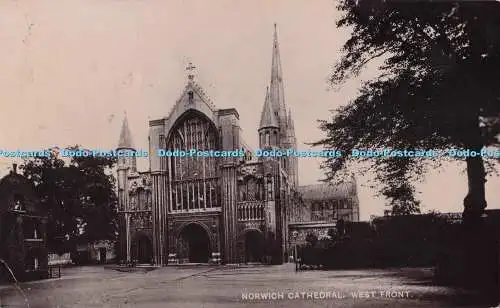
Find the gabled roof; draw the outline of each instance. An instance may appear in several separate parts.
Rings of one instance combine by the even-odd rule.
[[[353,193],[355,193],[355,183],[349,182],[351,183],[345,183],[335,186],[330,185],[325,183],[323,184],[317,184],[301,186],[298,187],[297,190],[302,196],[303,200],[315,200],[338,199],[354,197]]]
[[[204,90],[198,83],[191,79],[189,79],[180,96],[172,107],[168,115],[169,118],[176,108],[177,105],[181,103],[183,99],[189,92],[193,92],[193,94],[197,96],[202,101],[207,105],[214,111],[217,109],[216,107],[210,98],[206,93]]]

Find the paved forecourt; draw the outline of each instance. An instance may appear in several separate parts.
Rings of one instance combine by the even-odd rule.
[[[455,293],[452,289],[416,283],[405,271],[411,273],[412,269],[400,270],[355,270],[333,271],[305,271],[295,272],[292,263],[278,266],[224,266],[218,267],[200,266],[166,267],[147,272],[120,272],[98,266],[63,268],[62,278],[21,284],[31,307],[200,307],[400,307],[452,307]],[[15,305],[19,307],[25,302],[21,293],[12,286],[0,286],[0,303],[5,306]],[[413,270],[421,275],[422,270]]]

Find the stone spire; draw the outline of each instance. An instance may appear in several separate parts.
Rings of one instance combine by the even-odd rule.
[[[271,127],[279,128],[279,124],[274,111],[273,112],[273,107],[271,102],[270,97],[269,87],[267,87],[265,100],[263,108],[261,115],[261,117],[259,129],[261,129]]]
[[[273,42],[272,63],[271,73],[270,92],[270,99],[274,109],[275,113],[278,117],[278,119],[282,133],[284,133],[287,124],[286,117],[286,108],[284,94],[284,89],[282,77],[282,72],[280,56],[278,39],[277,34],[277,26],[275,22],[274,27],[274,37]]]
[[[133,149],[133,143],[130,130],[129,127],[126,113],[125,112],[124,119],[122,125],[119,142],[118,145],[118,149]]]

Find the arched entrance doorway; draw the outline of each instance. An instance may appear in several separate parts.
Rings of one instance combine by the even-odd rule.
[[[192,263],[208,263],[210,256],[211,252],[210,241],[209,236],[207,232],[203,227],[196,223],[190,223],[182,229],[179,238],[179,243],[178,248],[180,257],[185,260]]]
[[[152,243],[148,236],[144,234],[137,235],[132,243],[132,259],[138,262],[143,264],[152,262]]]
[[[264,254],[265,242],[264,237],[260,231],[256,230],[250,230],[245,233],[245,262],[264,262]]]

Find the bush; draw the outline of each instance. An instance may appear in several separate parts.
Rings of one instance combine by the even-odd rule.
[[[308,246],[303,248],[304,264],[321,264],[329,268],[383,267],[406,266],[435,266],[440,259],[449,259],[458,253],[454,240],[456,239],[457,225],[450,222],[442,216],[435,214],[426,214],[424,215],[411,215],[379,218],[375,220],[372,225],[365,223],[346,223],[346,235],[327,241],[317,241],[312,235],[308,235]]]
[[[314,247],[318,241],[318,237],[313,233],[308,233],[306,237],[306,241],[310,246]]]

